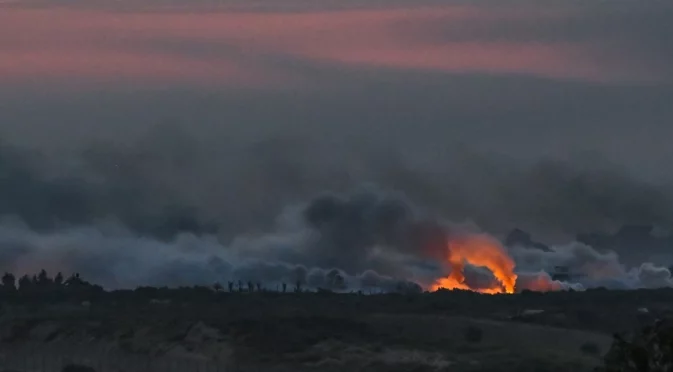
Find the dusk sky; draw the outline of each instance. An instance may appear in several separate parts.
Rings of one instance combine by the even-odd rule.
[[[545,153],[565,153],[569,150],[596,151],[629,163],[657,162],[671,155],[669,148],[673,70],[673,7],[666,2],[602,1],[480,1],[233,1],[88,1],[12,0],[0,3],[0,92],[2,99],[2,129],[35,140],[37,128],[69,128],[71,135],[118,133],[123,126],[138,129],[175,116],[199,123],[230,118],[226,125],[287,127],[320,126],[384,126],[388,132],[408,134],[443,142],[458,141],[536,156]],[[86,101],[97,94],[98,105]]]

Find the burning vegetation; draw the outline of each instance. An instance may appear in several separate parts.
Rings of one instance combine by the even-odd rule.
[[[448,263],[452,269],[449,276],[439,279],[432,285],[431,290],[450,289],[472,290],[477,292],[490,294],[505,293],[514,293],[517,278],[517,274],[514,273],[515,263],[498,241],[486,235],[474,235],[452,239],[448,244]],[[473,288],[465,281],[465,264],[484,267],[491,271],[496,280],[491,285],[485,288]]]

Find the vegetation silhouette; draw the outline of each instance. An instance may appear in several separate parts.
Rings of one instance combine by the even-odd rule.
[[[360,290],[334,292],[335,287],[307,289],[302,281],[296,281],[293,290],[288,290],[286,282],[271,290],[252,280],[229,280],[226,288],[221,284],[173,288],[143,286],[133,289],[107,290],[84,279],[77,272],[67,276],[60,272],[52,277],[45,269],[35,274],[18,277],[9,271],[3,275],[0,286],[0,303],[32,304],[34,309],[42,309],[44,304],[73,302],[95,319],[118,318],[128,319],[141,318],[150,314],[153,319],[173,319],[177,322],[205,320],[209,324],[232,330],[232,335],[241,334],[241,346],[256,349],[267,344],[269,350],[285,345],[294,352],[324,339],[351,340],[352,334],[365,335],[367,327],[359,321],[366,314],[452,315],[473,318],[495,318],[512,322],[525,322],[560,328],[570,328],[595,331],[603,334],[615,333],[612,345],[603,358],[601,372],[660,372],[673,370],[673,319],[669,304],[673,302],[673,289],[613,290],[602,288],[584,291],[537,292],[526,291],[512,295],[486,295],[468,291],[448,291],[424,292],[401,286],[394,292],[366,295]],[[478,345],[484,336],[481,327],[469,326],[464,329],[464,341]],[[577,346],[585,355],[600,358],[601,347],[588,341]],[[369,335],[371,343],[385,336],[395,341],[397,334]],[[635,324],[641,324],[639,332],[626,333]],[[316,328],[325,334],[320,338],[315,335]],[[288,344],[282,341],[291,336],[294,341]],[[264,335],[274,335],[267,343]],[[503,318],[502,313],[512,314]]]
[[[64,366],[61,372],[97,372],[94,368],[87,366],[75,364],[70,364],[65,366]]]
[[[103,287],[88,282],[82,279],[79,273],[74,273],[66,279],[60,271],[53,278],[49,276],[46,270],[42,269],[38,274],[30,276],[26,274],[20,277],[17,282],[16,277],[13,273],[6,272],[3,276],[0,288],[0,296],[6,300],[13,300],[42,301],[49,302],[72,299],[85,299],[89,300],[101,297],[105,292]]]
[[[282,337],[292,331],[279,323],[278,316],[268,312],[272,308],[291,310],[286,321],[299,322],[301,330],[309,326],[304,323],[311,319],[311,327],[340,324],[329,328],[330,332],[344,327],[365,313],[442,314],[487,318],[498,312],[509,312],[516,315],[508,317],[508,321],[537,323],[556,327],[598,331],[604,333],[615,333],[612,346],[604,357],[604,366],[597,369],[602,372],[656,372],[673,370],[673,319],[669,304],[673,302],[673,288],[646,290],[608,290],[604,288],[585,291],[537,292],[526,291],[513,295],[485,295],[469,291],[455,291],[441,290],[436,292],[404,291],[406,287],[398,287],[396,293],[377,293],[367,296],[361,291],[344,291],[337,293],[329,288],[306,289],[302,281],[296,281],[293,290],[289,291],[285,282],[271,290],[263,287],[261,282],[250,280],[229,280],[226,288],[221,284],[175,288],[142,286],[134,289],[108,290],[87,281],[77,273],[67,276],[60,272],[52,277],[46,270],[40,270],[37,274],[18,277],[9,271],[3,275],[0,286],[0,301],[5,304],[16,303],[31,303],[38,305],[49,303],[73,302],[79,305],[106,304],[98,309],[114,304],[120,305],[138,303],[154,306],[183,306],[187,303],[195,319],[200,311],[210,311],[214,320],[222,306],[228,306],[229,324],[258,331],[261,335],[277,329],[276,346]],[[477,327],[467,327],[464,332],[465,341],[479,344],[483,332]],[[587,355],[599,356],[601,352],[598,346],[587,342],[578,347]],[[641,324],[641,329],[635,333],[624,333],[636,324]],[[275,301],[273,307],[266,301]],[[176,310],[166,308],[167,313]],[[335,283],[342,284],[338,278]],[[541,309],[528,311],[523,309]]]
[[[605,356],[605,367],[598,370],[602,372],[664,372],[673,371],[673,318],[657,320],[653,325],[644,326],[640,331],[630,335],[616,334],[611,348]]]

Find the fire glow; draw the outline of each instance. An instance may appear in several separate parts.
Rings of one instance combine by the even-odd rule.
[[[452,290],[457,289],[474,291],[487,294],[514,293],[517,277],[514,272],[515,262],[507,253],[500,243],[485,235],[473,235],[452,240],[448,243],[448,263],[451,268],[451,273],[446,277],[438,279],[431,287],[433,291],[444,289]],[[472,288],[465,281],[464,270],[467,263],[489,269],[493,274],[496,280],[492,285],[486,288]]]

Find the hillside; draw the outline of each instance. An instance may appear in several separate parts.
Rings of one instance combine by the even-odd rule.
[[[145,288],[134,291],[99,292],[87,298],[72,295],[64,300],[43,301],[35,297],[16,297],[4,300],[0,320],[0,334],[4,359],[19,360],[29,354],[43,356],[46,364],[59,364],[59,359],[50,355],[71,355],[103,370],[114,364],[127,363],[122,370],[132,370],[140,365],[151,370],[167,364],[203,363],[208,368],[249,368],[308,370],[438,371],[442,370],[475,371],[543,371],[591,370],[601,362],[600,357],[610,346],[612,332],[630,330],[663,314],[673,301],[673,290],[526,293],[514,295],[484,295],[460,291],[428,293],[416,295],[370,295],[323,293],[237,293],[217,292],[203,288],[165,289]]]

